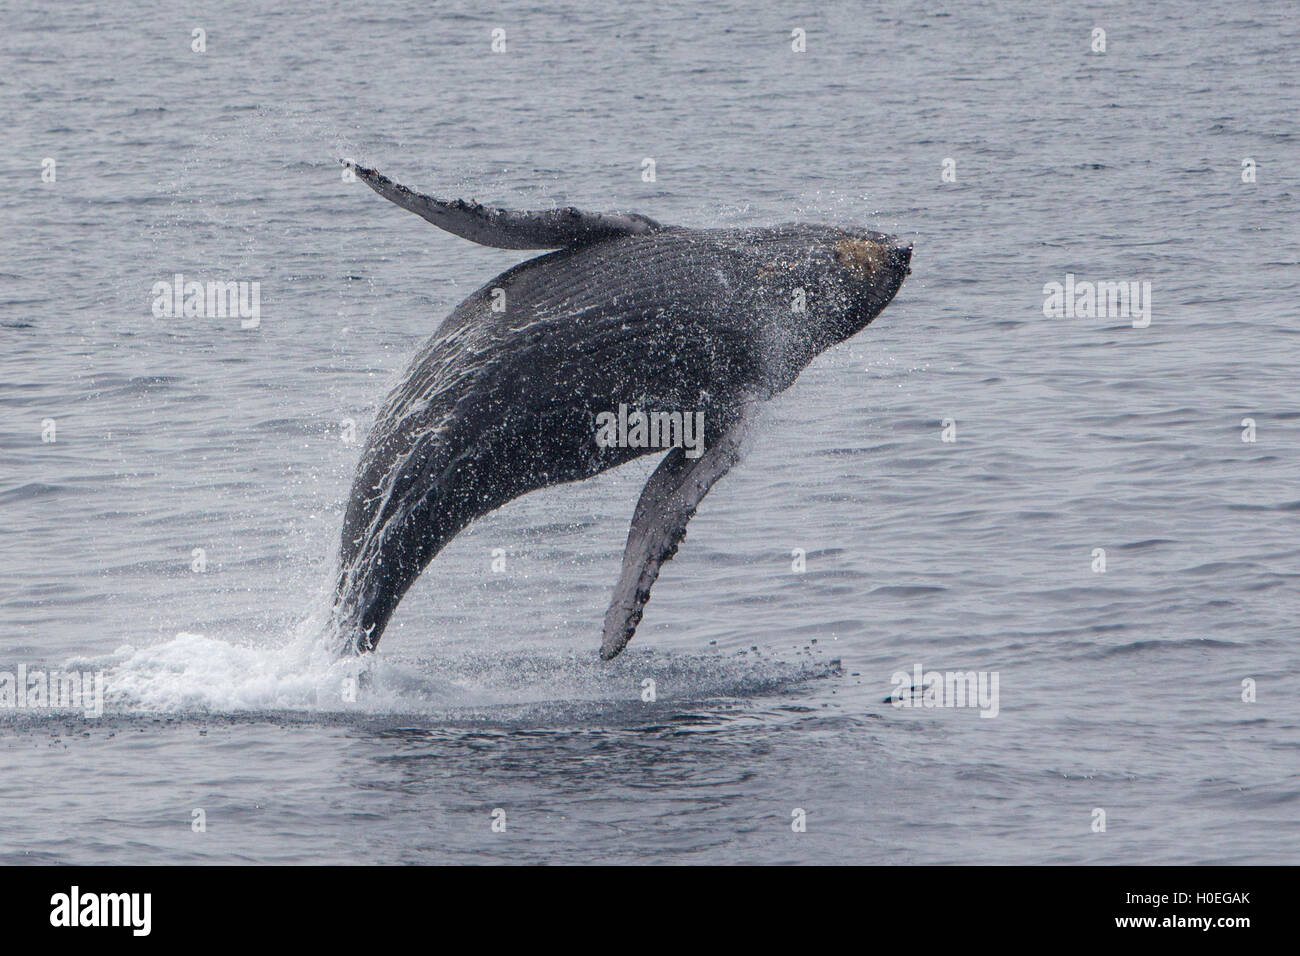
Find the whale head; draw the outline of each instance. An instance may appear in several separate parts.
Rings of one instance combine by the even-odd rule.
[[[828,303],[821,318],[824,325],[821,337],[825,347],[844,341],[865,328],[893,299],[911,271],[912,244],[895,236],[876,232],[835,230],[839,235],[830,235],[823,241],[831,260],[826,269]]]
[[[754,253],[758,263],[756,294],[781,332],[788,364],[783,376],[793,375],[816,355],[862,331],[890,303],[911,271],[912,243],[881,232],[810,224],[799,224],[766,229],[755,235]]]

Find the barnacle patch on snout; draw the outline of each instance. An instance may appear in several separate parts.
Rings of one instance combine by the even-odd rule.
[[[834,248],[838,264],[864,277],[868,277],[885,267],[885,250],[882,244],[866,240],[844,239],[835,243]]]

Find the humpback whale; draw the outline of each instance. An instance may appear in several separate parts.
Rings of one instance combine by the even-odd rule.
[[[621,652],[633,635],[662,564],[673,557],[702,498],[738,459],[747,420],[756,404],[786,390],[819,353],[859,332],[891,302],[910,270],[912,245],[880,232],[807,224],[737,229],[695,229],[663,224],[637,213],[591,213],[571,208],[515,212],[463,200],[443,201],[414,191],[369,168],[343,161],[374,192],[449,232],[485,246],[550,251],[508,269],[461,302],[428,340],[379,410],[359,461],[343,524],[332,622],[344,653],[373,651],[404,593],[437,553],[473,520],[532,490],[590,477],[646,454],[668,449],[635,505],[620,572],[604,621],[600,656],[608,660]],[[692,448],[681,436],[691,422],[703,427]]]

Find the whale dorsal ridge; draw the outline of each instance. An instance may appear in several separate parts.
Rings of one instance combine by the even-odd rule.
[[[383,197],[412,212],[446,231],[486,246],[511,249],[555,249],[631,235],[645,234],[663,228],[656,221],[636,213],[594,213],[568,208],[537,211],[514,211],[458,200],[451,201],[441,200],[409,189],[374,170],[343,160],[342,164]]]

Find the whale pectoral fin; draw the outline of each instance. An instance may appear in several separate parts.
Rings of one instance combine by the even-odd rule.
[[[512,211],[459,200],[445,201],[412,190],[371,169],[341,159],[343,164],[380,195],[447,231],[485,246],[510,249],[557,249],[577,244],[651,232],[662,228],[659,223],[647,217],[632,213],[590,213],[571,208],[537,211]]]
[[[623,558],[621,575],[605,617],[600,657],[608,661],[622,651],[634,634],[662,564],[674,556],[686,530],[686,525],[713,484],[728,471],[740,456],[741,425],[737,425],[725,432],[719,441],[695,459],[687,458],[682,448],[674,448],[663,460],[648,480],[636,507]]]

